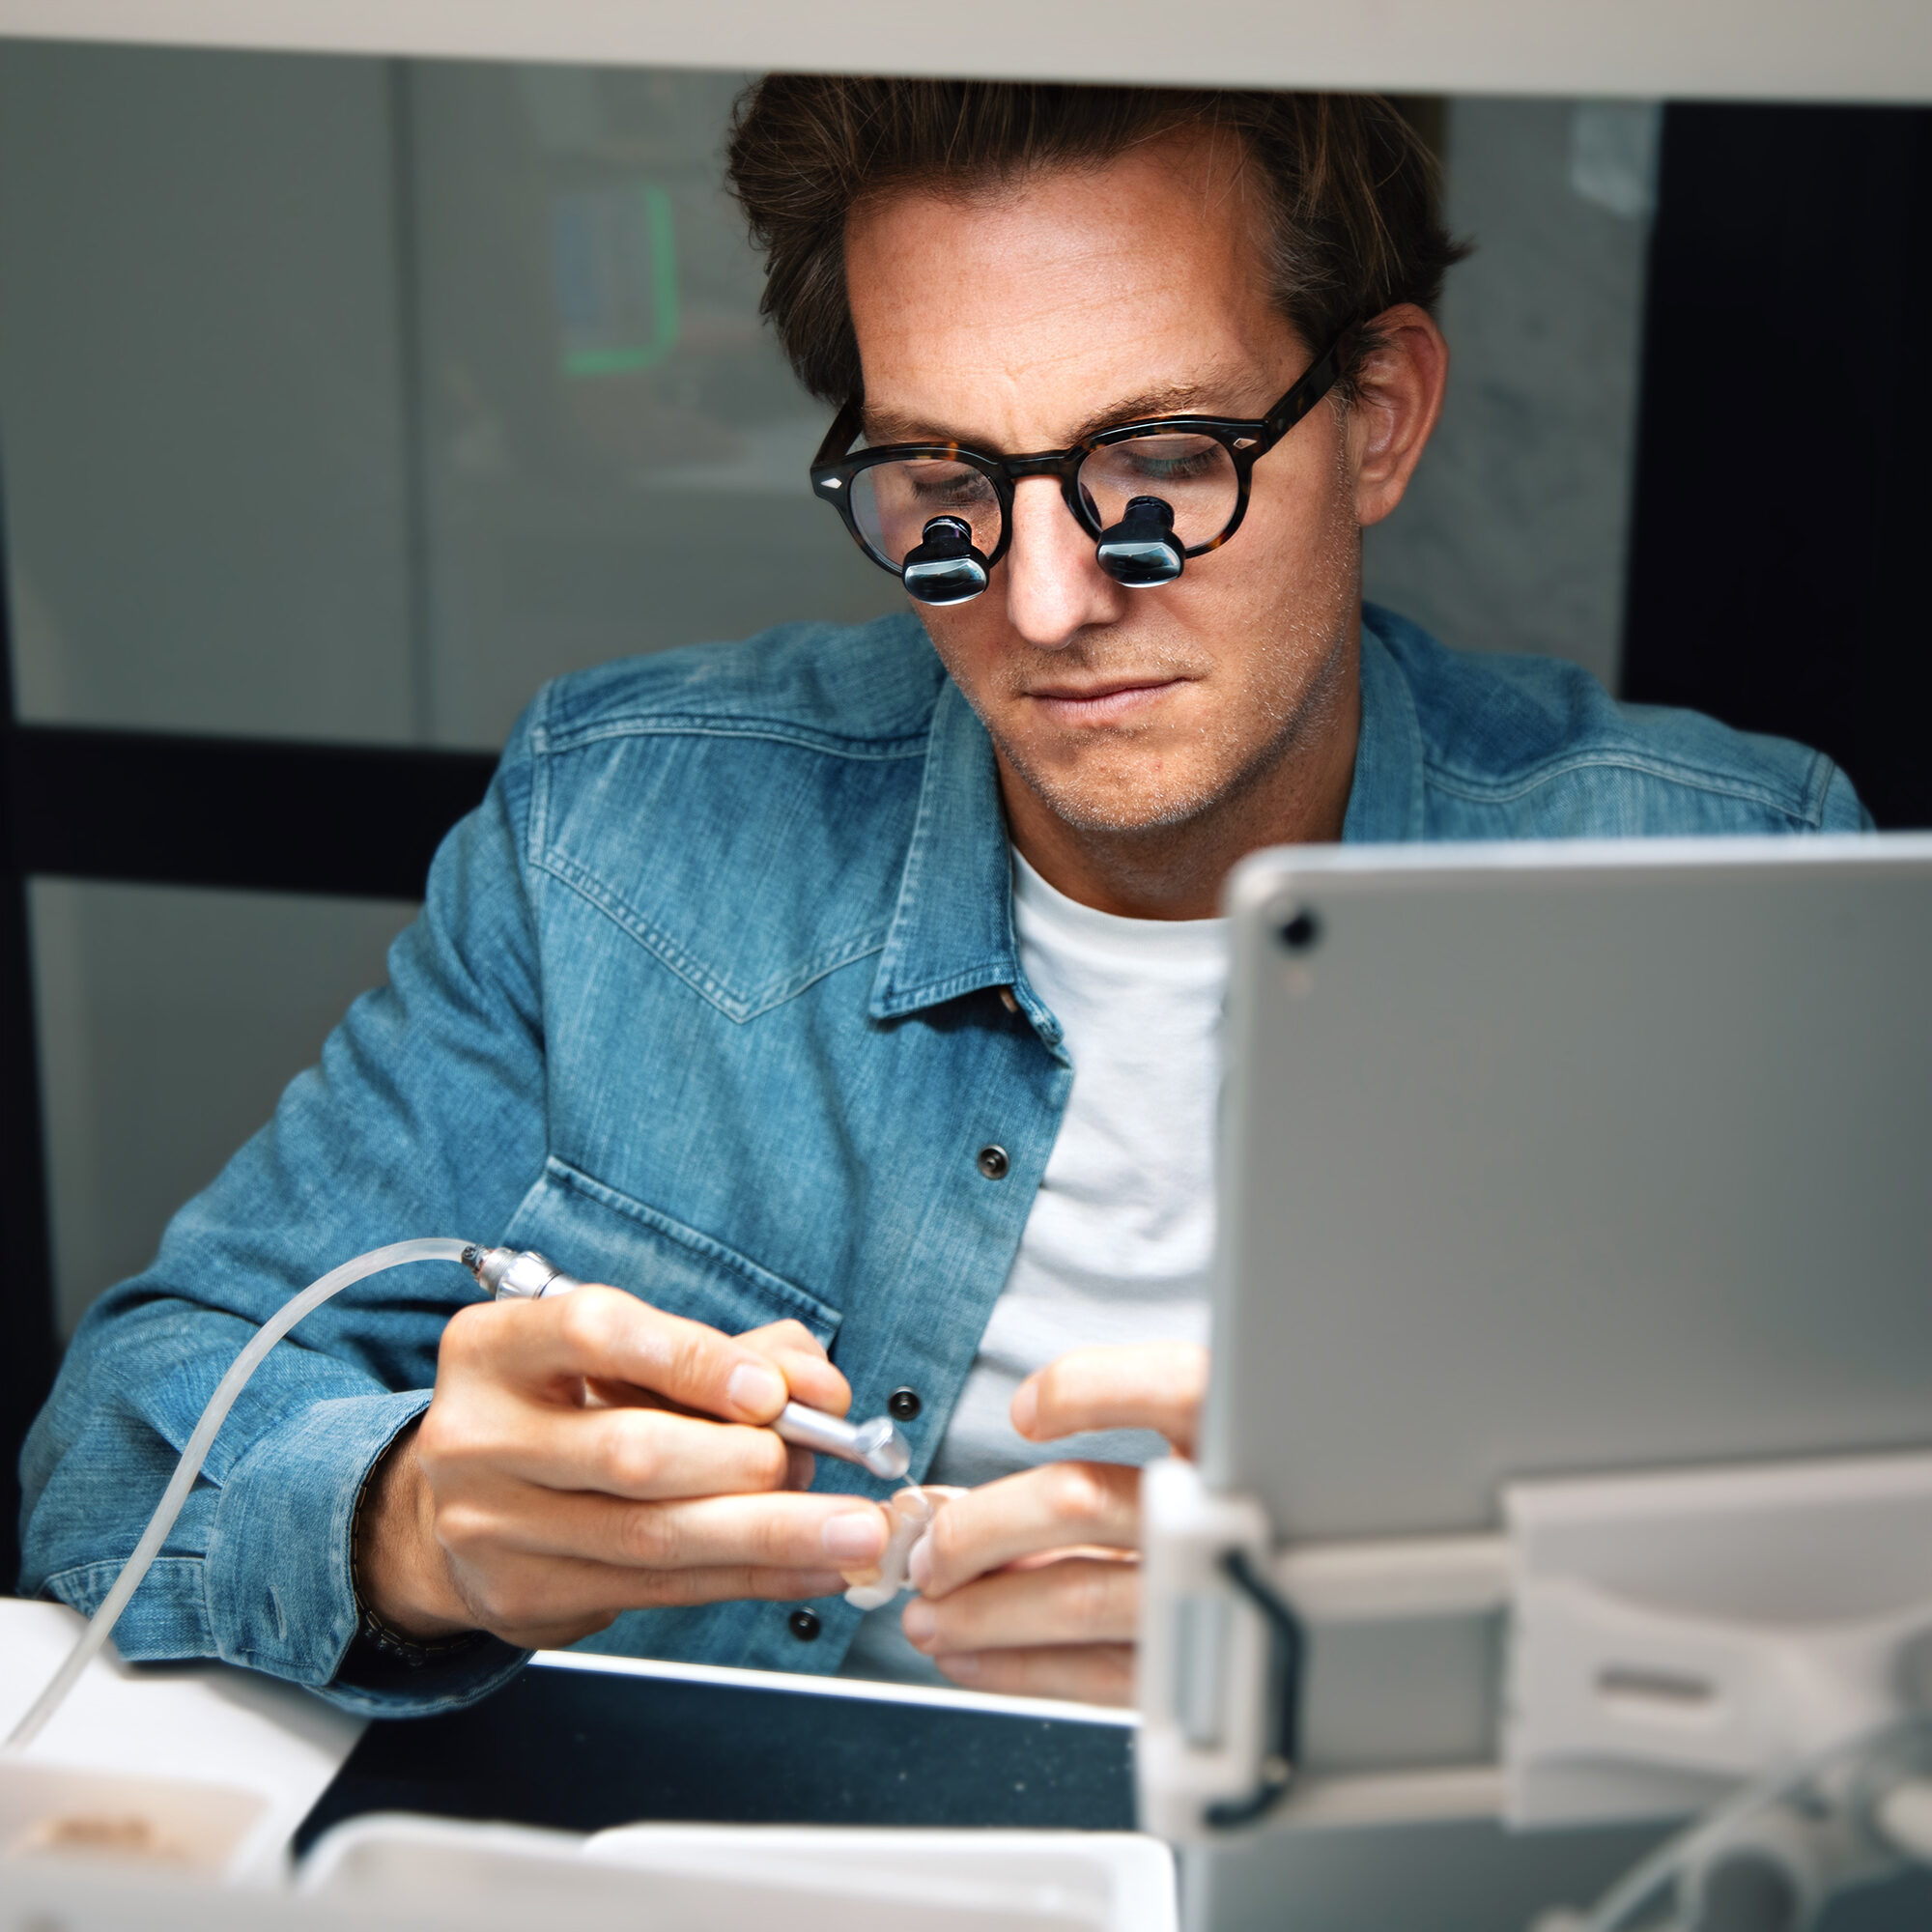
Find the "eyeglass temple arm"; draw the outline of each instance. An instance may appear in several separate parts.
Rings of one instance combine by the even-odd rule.
[[[845,403],[835,418],[810,466],[813,469],[840,461],[849,453],[862,426],[862,403],[857,397]]]
[[[1264,419],[1272,440],[1279,440],[1321,401],[1338,380],[1346,358],[1359,333],[1359,326],[1352,325],[1344,330]]]

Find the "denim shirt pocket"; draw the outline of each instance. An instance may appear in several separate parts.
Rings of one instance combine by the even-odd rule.
[[[572,1275],[619,1287],[659,1308],[734,1334],[790,1318],[799,1321],[824,1346],[830,1346],[842,1321],[842,1312],[717,1238],[698,1231],[553,1155],[511,1219],[503,1239],[512,1246],[535,1248]]]

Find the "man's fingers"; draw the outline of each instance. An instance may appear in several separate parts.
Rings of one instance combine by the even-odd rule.
[[[908,1570],[915,1588],[926,1597],[941,1597],[982,1575],[1026,1556],[1075,1546],[1131,1548],[1138,1546],[1140,1471],[1132,1466],[1096,1463],[1065,1463],[1032,1469],[961,1493],[938,1513],[932,1527],[913,1549]]]
[[[749,1568],[824,1571],[877,1562],[888,1535],[885,1514],[877,1505],[850,1495],[794,1493],[722,1495],[683,1501],[633,1503],[597,1493],[515,1490],[492,1503],[454,1502],[438,1514],[437,1538],[458,1563],[497,1550],[525,1556],[586,1560],[605,1567],[659,1572]]]
[[[594,1492],[638,1501],[767,1492],[786,1487],[791,1465],[787,1445],[769,1429],[721,1423],[654,1407],[620,1406],[584,1409],[528,1408],[512,1422],[517,1437],[503,1444],[496,1463],[505,1474],[545,1490]]]
[[[942,1654],[932,1660],[940,1671],[963,1688],[1001,1694],[1057,1698],[1118,1707],[1131,1705],[1134,1695],[1134,1648],[1130,1645],[1095,1645],[1083,1647],[1059,1647]]]
[[[605,1626],[626,1609],[681,1606],[746,1600],[800,1602],[834,1596],[844,1587],[837,1572],[829,1570],[724,1566],[669,1572],[639,1572],[580,1559],[542,1558],[500,1564],[487,1578],[469,1577],[462,1593],[473,1624],[520,1646],[535,1648],[567,1643]]]
[[[467,1369],[529,1384],[590,1378],[630,1383],[691,1408],[732,1421],[765,1423],[774,1418],[790,1394],[785,1378],[768,1353],[698,1322],[665,1312],[615,1289],[592,1285],[552,1300],[476,1304],[460,1311],[443,1331],[439,1368],[459,1376]]]
[[[849,1411],[852,1392],[844,1377],[830,1361],[822,1345],[800,1321],[789,1320],[744,1332],[737,1340],[766,1355],[785,1378],[792,1399],[842,1417]]]
[[[902,1613],[903,1630],[914,1647],[928,1655],[1047,1645],[1131,1642],[1136,1633],[1140,1595],[1139,1565],[1131,1561],[1072,1557],[1037,1567],[981,1577],[936,1602],[915,1597]]]
[[[1011,1401],[1010,1413],[1015,1430],[1028,1440],[1045,1441],[1087,1431],[1138,1427],[1157,1432],[1182,1453],[1191,1453],[1208,1378],[1208,1353],[1199,1346],[1179,1342],[1087,1347],[1068,1351],[1023,1382]]]

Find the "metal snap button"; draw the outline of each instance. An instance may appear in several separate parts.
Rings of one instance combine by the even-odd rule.
[[[976,1161],[979,1171],[987,1179],[997,1180],[1005,1178],[1009,1168],[1009,1158],[1006,1150],[994,1143],[980,1149]]]
[[[922,1411],[923,1404],[918,1392],[909,1386],[899,1386],[889,1395],[886,1405],[888,1411],[895,1420],[908,1422],[917,1418]]]
[[[787,1620],[790,1633],[800,1642],[811,1642],[819,1636],[822,1626],[818,1615],[809,1608],[799,1607],[792,1611]]]

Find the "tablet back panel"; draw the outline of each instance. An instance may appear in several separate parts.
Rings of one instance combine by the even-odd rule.
[[[1465,1530],[1493,1523],[1496,1487],[1509,1476],[1932,1444],[1932,838],[1903,837],[1289,850],[1258,856],[1236,875],[1214,1366],[1204,1454],[1212,1482],[1261,1495],[1287,1538]]]
[[[1213,1360],[1202,1452],[1210,1483],[1260,1497],[1288,1540],[1467,1531],[1495,1525],[1497,1487],[1511,1477],[1932,1444],[1932,838],[1298,849],[1258,856],[1236,873]],[[1313,1632],[1305,1674],[1301,1757],[1333,1771],[1492,1758],[1501,1678],[1499,1619],[1473,1618]]]

